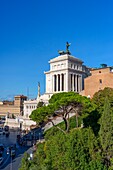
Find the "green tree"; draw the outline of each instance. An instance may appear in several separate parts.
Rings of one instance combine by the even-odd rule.
[[[48,170],[95,170],[93,169],[99,170],[103,170],[107,168],[103,165],[103,164],[101,155],[100,155],[98,142],[91,128],[86,128],[82,129],[72,129],[70,132],[70,133],[65,134],[60,131],[57,131],[54,135],[49,137],[44,143],[39,145],[35,156],[38,159],[32,164],[37,164],[40,169],[43,170],[43,169]]]
[[[25,152],[24,155],[24,156],[21,161],[21,168],[20,166],[19,170],[28,170],[31,165],[31,161],[27,159],[29,159],[29,154]]]
[[[44,102],[42,101],[41,101],[37,104],[37,108],[44,106]]]
[[[107,97],[110,103],[112,111],[113,109],[113,88],[105,87],[107,88],[102,89],[104,90],[99,90],[99,91],[95,93],[92,99],[93,102],[97,105],[97,109],[100,114],[102,114],[104,110],[104,106],[105,98]]]
[[[30,116],[30,118],[37,122],[37,123],[41,123],[41,122],[49,120],[50,121],[54,124],[51,117],[56,116],[61,116],[65,123],[65,131],[68,132],[69,130],[69,114],[71,113],[75,113],[76,119],[76,124],[78,128],[78,116],[82,114],[83,113],[87,112],[87,113],[92,111],[94,108],[94,107],[91,103],[90,99],[89,99],[78,94],[73,92],[64,92],[62,93],[58,93],[53,95],[49,101],[49,105],[48,106],[44,106],[40,107],[35,110],[34,110]]]
[[[108,98],[106,97],[105,99],[104,110],[100,120],[100,128],[99,135],[102,148],[103,158],[104,156],[104,161],[107,167],[111,166],[110,165],[110,159],[113,158],[113,111],[112,113],[111,108]]]

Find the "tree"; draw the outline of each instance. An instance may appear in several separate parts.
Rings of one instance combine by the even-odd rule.
[[[97,105],[97,109],[100,114],[102,114],[104,109],[104,104],[106,96],[107,97],[110,103],[112,111],[113,109],[113,88],[105,87],[107,88],[102,89],[104,90],[99,90],[99,91],[95,93],[92,99],[93,102]]]
[[[41,101],[37,104],[37,108],[44,106],[44,102],[42,101]]]
[[[27,160],[29,159],[29,154],[25,152],[24,154],[24,158],[23,156],[21,163],[21,168],[20,166],[19,170],[28,170],[31,165],[31,161]]]
[[[65,123],[65,131],[68,132],[69,130],[69,114],[71,113],[75,113],[77,125],[78,128],[78,116],[82,114],[83,113],[90,112],[95,109],[94,108],[94,107],[91,103],[90,99],[89,99],[78,94],[73,92],[65,92],[61,93],[58,93],[53,95],[49,101],[49,105],[48,106],[44,106],[40,107],[33,111],[31,115],[30,114],[30,118],[37,122],[38,124],[44,121],[51,121],[54,126],[54,122],[52,120],[54,115],[55,116],[61,116]],[[58,129],[58,126],[57,127]]]
[[[99,135],[102,148],[103,155],[104,157],[104,161],[107,167],[111,166],[110,165],[110,159],[113,158],[113,111],[112,113],[111,108],[108,98],[106,97],[105,99],[104,110],[100,120],[100,128]]]
[[[38,148],[35,155],[33,156],[37,159],[31,164],[30,168],[37,164],[39,169],[42,170],[76,170],[100,170],[104,170],[106,169],[104,165],[103,164],[101,155],[100,155],[98,143],[96,138],[91,129],[92,128],[85,128],[83,129],[73,129],[68,133],[65,135],[60,131],[51,136],[49,134],[49,138],[43,143],[38,145]]]

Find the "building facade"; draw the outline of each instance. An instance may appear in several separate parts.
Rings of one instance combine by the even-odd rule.
[[[85,78],[84,83],[84,89],[83,93],[84,95],[89,97],[92,98],[94,94],[100,90],[102,90],[106,87],[108,87],[113,88],[113,67],[106,67],[108,66],[105,67],[96,69],[92,69],[91,71],[91,75],[89,77]]]
[[[24,115],[22,115],[26,118],[30,118],[29,117],[33,110],[35,110],[37,107],[38,101],[36,100],[27,100],[29,101],[24,101]]]
[[[86,78],[89,74],[90,73],[89,68],[87,68],[84,64],[83,66],[83,61],[68,54],[63,54],[49,61],[50,65],[50,70],[46,72],[45,71],[46,79],[46,90],[45,94],[50,94],[50,96],[54,94],[54,93],[65,92],[73,91],[79,93],[84,89],[84,78]]]
[[[21,114],[22,116],[23,112],[23,109],[24,105],[23,104],[26,99],[27,101],[27,97],[23,95],[19,95],[14,97],[14,101],[13,102],[7,101],[1,102],[0,105],[0,115],[3,116],[9,115],[9,116],[13,114],[13,115],[17,116],[15,115],[20,115]]]

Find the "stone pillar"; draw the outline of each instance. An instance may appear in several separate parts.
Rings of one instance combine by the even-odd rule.
[[[60,91],[62,91],[62,74],[60,74]]]
[[[66,72],[64,75],[64,91],[67,91],[67,87],[66,76]]]
[[[75,91],[77,92],[77,86],[78,88],[77,81],[77,73],[75,76],[75,89],[76,87]]]
[[[64,91],[64,74],[62,74],[62,91]]]
[[[75,76],[77,77],[77,92],[79,92],[79,75]]]
[[[81,88],[81,75],[78,75],[78,91],[80,94]]]
[[[74,91],[74,74],[72,74],[72,91]]]
[[[74,73],[74,91],[76,91],[76,75]]]
[[[70,73],[66,72],[65,77],[65,84],[64,82],[65,86],[65,91],[68,92],[69,90],[69,74]]]
[[[70,77],[70,91],[73,91],[73,74],[71,72]]]
[[[54,86],[55,82],[54,78],[55,78],[53,74],[52,76],[52,92],[54,92]]]
[[[82,90],[82,75],[79,75],[79,92],[83,91]]]

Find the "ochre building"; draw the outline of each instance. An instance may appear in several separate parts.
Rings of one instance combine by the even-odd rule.
[[[20,115],[21,114],[22,116],[23,112],[23,104],[26,99],[27,101],[27,97],[23,95],[19,95],[14,97],[14,101],[12,102],[8,101],[0,102],[0,114],[1,116],[12,115],[12,114],[16,115]]]
[[[83,90],[82,95],[84,95],[88,97],[92,98],[96,91],[97,93],[99,90],[103,90],[106,86],[107,87],[113,88],[113,67],[106,67],[108,66],[105,67],[96,69],[92,69],[91,71],[91,75],[88,77],[84,79],[84,92]]]

